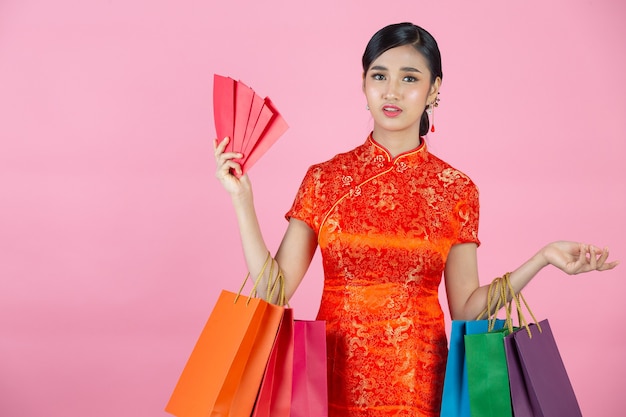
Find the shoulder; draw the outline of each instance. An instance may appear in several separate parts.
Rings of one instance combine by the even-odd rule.
[[[460,170],[433,154],[429,152],[427,163],[429,171],[435,175],[443,187],[447,188],[453,186],[477,190],[477,186],[469,176]]]
[[[441,196],[446,203],[451,207],[458,207],[459,204],[468,204],[474,207],[479,207],[479,190],[477,186],[469,176],[460,170],[433,154],[429,154],[425,166],[424,175],[428,178],[424,180],[432,187],[431,192],[435,193]]]
[[[292,209],[287,213],[287,217],[295,217],[305,221],[313,230],[318,231],[323,217],[342,194],[348,191],[344,188],[350,184],[351,180],[348,168],[356,166],[357,156],[357,149],[339,154],[328,160],[309,167],[296,196]]]

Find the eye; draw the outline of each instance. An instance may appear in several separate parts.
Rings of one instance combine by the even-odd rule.
[[[405,76],[403,79],[403,81],[408,82],[415,82],[419,80],[416,77],[412,76]]]
[[[379,81],[385,80],[385,76],[383,74],[379,73],[374,73],[371,75],[372,79]]]

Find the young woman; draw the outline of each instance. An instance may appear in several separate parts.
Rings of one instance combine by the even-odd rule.
[[[287,296],[291,296],[302,279],[318,245],[322,253],[325,281],[318,318],[327,322],[329,397],[329,416],[439,416],[447,349],[444,321],[438,298],[438,287],[444,275],[450,312],[453,319],[472,320],[486,307],[487,286],[480,287],[477,266],[478,192],[470,178],[429,152],[423,139],[429,128],[428,112],[436,106],[442,78],[441,59],[437,43],[427,31],[410,23],[389,25],[377,32],[368,43],[363,56],[363,90],[374,121],[373,130],[362,146],[309,168],[287,217],[289,222],[285,236],[273,259],[284,273]],[[246,262],[252,277],[260,273],[269,253],[261,234],[254,207],[250,181],[234,160],[242,155],[224,152],[228,138],[215,142],[216,175],[231,196],[238,220]],[[544,266],[553,265],[569,274],[614,268],[618,262],[607,263],[608,250],[577,242],[554,242],[544,247],[509,275],[515,290],[520,291]]]

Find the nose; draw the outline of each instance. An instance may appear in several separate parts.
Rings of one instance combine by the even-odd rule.
[[[390,80],[387,84],[387,88],[384,92],[383,98],[387,100],[398,99],[400,94],[398,85],[397,84],[394,80]]]

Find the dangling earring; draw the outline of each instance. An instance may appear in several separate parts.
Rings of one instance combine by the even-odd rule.
[[[370,108],[368,104],[366,106],[366,110],[368,110],[369,112]]]
[[[434,119],[434,107],[435,107],[433,103],[431,103],[428,108],[427,110],[427,114],[428,114],[430,119],[431,125],[430,131],[433,132],[435,132]]]
[[[434,108],[439,106],[438,105],[440,99],[437,95],[437,98],[431,103],[426,111],[430,118],[431,126],[431,127],[430,131],[434,133],[435,132],[434,117]]]

